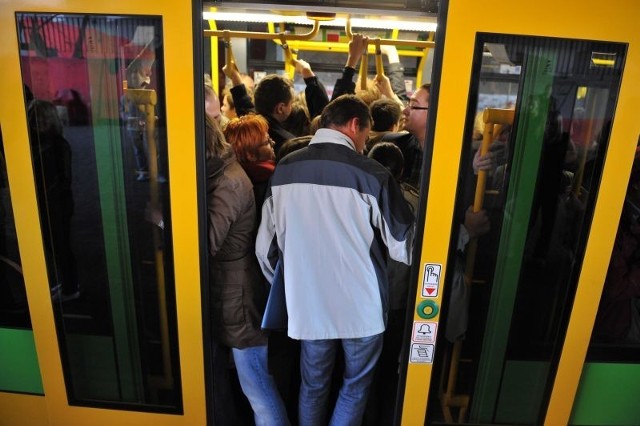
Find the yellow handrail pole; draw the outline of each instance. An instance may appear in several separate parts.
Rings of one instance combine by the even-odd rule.
[[[284,51],[284,70],[291,80],[293,80],[295,72],[295,68],[293,55],[288,44],[286,40],[282,36],[281,40],[281,46]]]
[[[383,65],[382,52],[380,46],[380,38],[376,38],[375,40],[374,38],[375,49],[375,53],[376,75],[376,80],[380,77],[384,76],[384,70]]]
[[[145,113],[145,125],[147,138],[149,174],[150,178],[150,209],[159,210],[158,183],[157,141],[155,136],[156,130],[156,122],[155,107],[157,103],[157,95],[155,90],[145,89],[130,89],[125,86],[124,92],[127,99],[131,100],[141,112]],[[154,225],[153,238],[157,283],[158,306],[160,319],[161,344],[163,371],[163,376],[153,382],[156,387],[163,388],[168,388],[173,386],[169,339],[166,296],[163,255],[160,242],[160,231]]]
[[[512,124],[515,116],[515,110],[509,109],[486,108],[483,113],[483,120],[485,124],[482,143],[480,147],[480,156],[486,155],[493,140],[494,134],[494,125],[499,125]],[[486,183],[487,172],[479,169],[478,173],[473,208],[473,212],[479,212],[483,206]],[[467,284],[471,284],[475,260],[475,255],[477,248],[477,239],[473,238],[469,243],[467,250],[465,273],[465,280]]]
[[[421,86],[423,79],[424,68],[427,61],[427,57],[429,52],[431,48],[427,47],[422,50],[421,55],[420,53],[421,58],[419,62],[416,74],[416,86],[419,87]],[[430,32],[428,37],[428,41],[432,41],[434,36],[434,32]]]
[[[220,80],[219,82],[220,74],[218,68],[218,37],[211,37],[211,81],[213,84],[214,91],[218,94],[218,87],[220,87]],[[209,19],[209,28],[217,31],[216,21],[212,19]]]
[[[458,340],[454,343],[449,364],[449,373],[447,377],[446,389],[441,394],[441,405],[447,423],[453,422],[450,407],[459,407],[458,422],[462,423],[466,415],[470,398],[467,394],[455,395],[455,388],[460,360],[462,341]],[[492,109],[486,108],[483,113],[483,120],[485,124],[482,143],[480,147],[480,155],[486,155],[495,135],[499,133],[499,126],[514,123],[515,109]],[[473,238],[468,242],[465,270],[465,285],[471,285],[475,261],[477,249],[477,239]],[[478,174],[473,209],[474,213],[480,211],[483,206],[487,174],[486,170],[479,170]]]
[[[368,65],[368,51],[362,55],[361,60],[359,72],[360,84],[360,89],[362,90],[366,90],[367,88]]]
[[[225,48],[225,65],[231,66],[237,70],[237,67],[235,59],[232,48],[231,37],[230,32],[226,30],[223,31],[223,37]]]
[[[204,36],[213,37],[218,37],[227,35],[230,37],[253,39],[274,40],[282,40],[283,38],[288,41],[293,40],[310,40],[318,33],[320,25],[319,21],[314,20],[312,31],[302,34],[289,34],[285,32],[277,33],[262,32],[240,31],[218,30],[204,30]]]

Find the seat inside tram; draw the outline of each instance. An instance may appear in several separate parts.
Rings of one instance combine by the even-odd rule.
[[[626,50],[620,43],[481,33],[477,37],[460,164],[447,165],[459,171],[444,295],[435,349],[427,417],[432,424],[538,424],[543,418],[576,289],[602,174]],[[17,14],[26,111],[30,125],[29,138],[48,279],[57,329],[69,404],[179,414],[182,407],[170,201],[178,188],[171,188],[169,145],[183,142],[168,140],[162,21],[159,17],[25,13]],[[238,2],[204,5],[203,65],[222,104],[230,83],[221,69],[232,56],[238,69],[256,83],[271,73],[291,77],[295,93],[304,92],[305,82],[290,63],[291,56],[308,62],[330,97],[344,67],[349,42],[355,32],[367,35],[372,43],[357,71],[361,82],[385,74],[389,64],[379,45],[393,46],[399,57],[405,101],[424,83],[433,83],[434,40],[438,25],[433,4],[421,13],[399,12],[389,0],[385,9],[366,11],[341,7],[338,12],[304,13],[307,8],[264,7]],[[589,362],[637,364],[640,345],[640,290],[629,286],[638,269],[638,167],[634,167],[588,358]],[[1,217],[0,240],[0,337],[10,343],[31,326],[3,149],[0,160]],[[402,361],[391,366],[389,388],[380,394],[385,411],[365,416],[367,424],[391,424],[403,381],[397,372],[410,356],[403,348]],[[460,248],[467,208],[487,212],[492,228]],[[30,382],[0,379],[0,390],[43,393],[35,361]],[[402,334],[407,347],[417,286],[412,282]],[[491,170],[475,170],[476,152],[492,157]],[[288,384],[290,410],[295,408],[295,382]],[[238,407],[250,410],[235,381]],[[244,415],[243,425],[254,421]]]

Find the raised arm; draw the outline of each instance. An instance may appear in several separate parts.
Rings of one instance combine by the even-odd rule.
[[[356,72],[355,68],[362,56],[366,51],[369,39],[369,38],[360,34],[354,33],[352,39],[349,43],[349,48],[347,60],[345,67],[344,66],[342,77],[337,80],[333,90],[332,100],[343,94],[355,94],[355,83],[352,79]]]
[[[248,93],[246,88],[242,80],[242,76],[235,63],[234,62],[224,65],[222,69],[224,74],[231,80],[233,86],[230,90],[231,95],[232,95],[237,115],[242,116],[255,111],[255,107],[251,98]]]
[[[408,101],[404,80],[404,68],[400,60],[396,47],[391,45],[382,45],[381,48],[382,54],[386,56],[389,62],[386,68],[386,74],[389,78],[391,87],[393,92],[401,102]]]
[[[319,80],[312,70],[310,65],[306,61],[299,59],[294,60],[296,70],[303,78],[306,84],[305,93],[306,102],[310,117],[310,119],[320,114],[329,101],[325,88]]]

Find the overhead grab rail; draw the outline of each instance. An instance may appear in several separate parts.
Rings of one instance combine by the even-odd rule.
[[[283,47],[285,56],[285,64],[290,74],[293,72],[294,58],[291,48],[300,48],[299,43],[315,43],[311,40],[319,33],[320,21],[332,20],[332,17],[309,13],[307,15],[313,22],[313,27],[310,32],[301,34],[292,34],[284,31],[278,32],[265,32],[218,30],[204,30],[204,35],[210,37],[222,37],[226,47],[226,59],[228,64],[233,63],[235,68],[235,61],[231,47],[231,37],[239,38],[272,40]],[[423,49],[423,53],[436,45],[432,41],[394,39],[374,38],[373,52],[376,56],[376,77],[384,76],[381,46],[385,45],[414,47]],[[366,82],[368,62],[366,53],[361,59],[360,74],[362,89],[366,89]],[[349,39],[353,39],[350,17],[348,17],[345,26],[345,32]],[[328,47],[323,41],[323,47]],[[371,50],[367,46],[367,53]]]
[[[436,44],[432,41],[413,40],[393,39],[386,39],[383,38],[379,39],[379,45],[407,46],[421,48],[423,49],[428,48],[433,48]],[[345,26],[345,32],[350,41],[353,37],[353,33],[352,31],[350,18],[347,18]]]
[[[222,37],[226,40],[232,37],[241,38],[254,39],[273,40],[300,41],[311,40],[318,33],[320,26],[320,20],[313,20],[313,27],[311,31],[303,34],[293,34],[285,32],[276,33],[247,31],[215,30],[204,30],[204,35],[210,37]]]
[[[234,37],[239,38],[256,39],[273,40],[282,42],[283,39],[287,41],[307,41],[313,39],[319,31],[321,19],[311,16],[310,19],[313,20],[313,27],[310,32],[301,34],[293,34],[285,32],[274,33],[266,32],[219,30],[204,30],[204,35],[210,37],[218,37],[229,38]],[[380,39],[380,45],[407,46],[421,48],[433,48],[436,44],[432,41],[393,39]],[[346,19],[345,32],[350,40],[353,36],[350,19]]]

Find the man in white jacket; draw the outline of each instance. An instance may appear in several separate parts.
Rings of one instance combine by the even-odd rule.
[[[360,424],[375,366],[381,350],[388,306],[387,260],[391,258],[410,265],[414,226],[414,219],[398,185],[388,171],[376,161],[361,155],[371,126],[371,118],[367,105],[355,96],[344,95],[331,102],[322,113],[320,127],[308,146],[285,157],[276,168],[262,208],[262,219],[256,243],[256,253],[264,274],[271,282],[278,258],[283,262],[289,337],[301,340],[301,368],[302,380],[299,403],[299,420],[301,425],[327,424],[326,415],[331,374],[337,349],[341,347],[344,353],[345,367],[342,386],[329,424]]]

